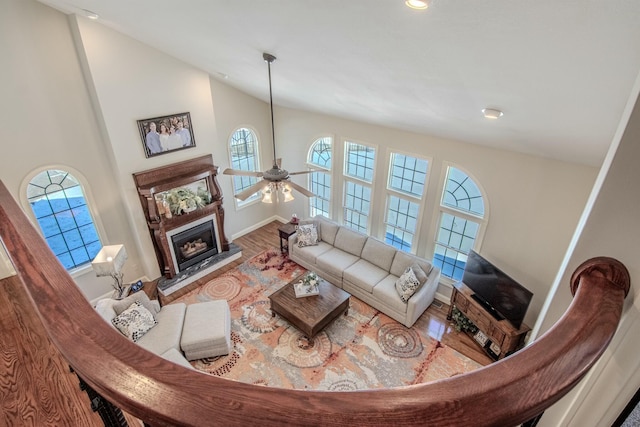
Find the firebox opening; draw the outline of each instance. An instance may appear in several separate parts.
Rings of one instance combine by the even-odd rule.
[[[213,220],[210,220],[194,227],[171,236],[176,264],[177,262],[178,271],[182,271],[187,268],[198,263],[203,260],[217,254],[218,251]]]

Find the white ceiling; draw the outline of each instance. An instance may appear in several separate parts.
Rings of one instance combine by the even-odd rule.
[[[99,22],[208,72],[232,86],[264,100],[268,100],[267,68],[261,54],[266,51],[279,58],[272,66],[274,104],[318,112],[451,139],[598,166],[604,158],[640,70],[640,0],[491,0],[434,0],[426,12],[408,9],[402,0],[189,0],[178,2],[166,0],[40,0],[66,13],[83,14],[83,8],[100,14]],[[492,107],[505,111],[502,119],[492,121],[482,118],[481,108]]]

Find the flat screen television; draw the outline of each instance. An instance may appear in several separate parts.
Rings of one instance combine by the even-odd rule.
[[[469,254],[463,275],[462,282],[474,292],[473,298],[481,304],[495,317],[500,320],[507,319],[515,328],[520,328],[532,298],[533,294],[479,254],[472,250]]]

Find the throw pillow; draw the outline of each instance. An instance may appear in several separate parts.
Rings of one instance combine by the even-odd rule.
[[[157,322],[150,311],[145,308],[139,301],[135,301],[130,307],[126,309],[112,320],[113,325],[125,336],[134,342],[136,342],[158,323]]]
[[[298,245],[300,247],[310,246],[318,244],[318,236],[316,226],[313,224],[309,224],[307,225],[303,225],[299,226],[297,231]]]
[[[307,219],[299,221],[298,226],[307,225],[315,225],[316,228],[318,241],[322,241],[321,225],[319,220],[315,219]]]
[[[421,286],[427,281],[428,277],[426,272],[416,263],[410,266],[412,270],[420,285]]]
[[[402,301],[406,303],[409,299],[416,291],[420,287],[420,283],[416,277],[411,267],[407,267],[401,276],[397,280],[395,284],[396,289]]]
[[[144,291],[139,291],[132,294],[127,297],[120,300],[114,303],[113,306],[114,311],[119,315],[132,304],[136,301],[140,302],[145,308],[151,312],[155,320],[155,316],[158,312],[156,308],[148,297]]]

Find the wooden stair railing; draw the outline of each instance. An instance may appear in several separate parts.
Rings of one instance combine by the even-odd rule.
[[[342,392],[288,390],[247,384],[218,378],[181,367],[156,356],[124,338],[97,314],[0,181],[0,237],[51,339],[78,375],[107,400],[152,426],[198,425],[367,425],[514,426],[537,416],[567,393],[588,371],[608,346],[620,319],[624,300],[630,286],[629,275],[624,265],[611,258],[598,258],[587,261],[574,272],[571,283],[574,300],[562,318],[548,332],[524,349],[500,361],[470,373],[430,383],[391,389]]]

